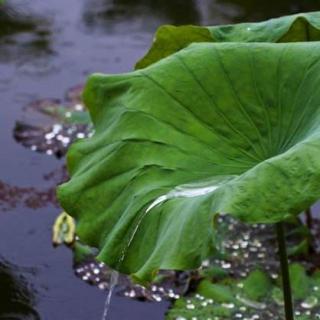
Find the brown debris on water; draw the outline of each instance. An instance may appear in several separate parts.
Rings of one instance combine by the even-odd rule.
[[[6,183],[0,180],[0,211],[7,211],[15,208],[21,206],[28,208],[35,209],[44,208],[50,205],[58,206],[56,199],[55,187],[50,188],[43,190],[39,190],[33,187],[23,187],[13,186]]]

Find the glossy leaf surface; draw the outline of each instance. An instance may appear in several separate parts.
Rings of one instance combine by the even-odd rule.
[[[96,134],[91,138],[75,143],[68,153],[68,166],[72,179],[57,190],[62,207],[77,220],[77,232],[82,242],[100,249],[98,258],[122,272],[131,274],[140,281],[150,281],[159,269],[188,269],[198,267],[203,259],[210,254],[214,246],[214,223],[216,213],[229,213],[245,222],[273,223],[297,214],[320,198],[320,105],[319,78],[320,45],[316,43],[282,44],[247,44],[243,43],[211,44],[194,44],[145,69],[122,75],[92,75],[85,89],[85,101],[95,126]]]

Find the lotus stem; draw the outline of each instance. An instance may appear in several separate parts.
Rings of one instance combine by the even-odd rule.
[[[305,210],[306,223],[309,229],[311,230],[311,229],[313,225],[313,220],[311,208],[309,208]]]
[[[283,292],[285,307],[285,320],[294,320],[293,308],[292,293],[291,289],[290,280],[288,260],[286,246],[284,222],[280,222],[276,224],[277,237],[278,239],[279,255],[280,259],[281,269],[283,288]]]

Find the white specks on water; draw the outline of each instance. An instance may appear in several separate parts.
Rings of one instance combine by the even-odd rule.
[[[71,141],[72,140],[68,137],[63,137],[61,141],[66,147]]]
[[[98,273],[99,275],[100,271],[98,268],[94,268],[93,271],[93,273],[97,275]]]
[[[200,300],[204,300],[205,299],[202,295],[198,294],[196,294],[195,297],[196,298]]]
[[[230,269],[231,267],[231,263],[223,261],[222,260],[221,267],[224,269]]]
[[[153,299],[158,302],[161,302],[162,300],[161,296],[157,294],[153,294],[155,295],[152,295]]]
[[[209,267],[210,263],[210,260],[208,259],[206,260],[205,260],[202,262],[201,266],[205,268],[208,267]]]
[[[77,132],[77,137],[78,139],[82,139],[85,138],[85,134],[81,132],[79,132],[78,134]]]
[[[195,305],[191,303],[189,304],[187,304],[186,307],[187,309],[191,310],[195,309]]]
[[[259,310],[265,310],[267,306],[266,305],[265,303],[261,303],[244,298],[237,294],[236,299],[244,305],[251,308]]]
[[[101,290],[106,290],[107,286],[108,286],[106,282],[102,282],[98,284],[98,288]]]
[[[222,306],[223,307],[227,309],[231,309],[235,308],[235,304],[233,303],[223,303]]]
[[[79,111],[83,111],[84,109],[83,105],[81,104],[77,104],[74,106],[75,110]]]
[[[311,296],[306,299],[306,300],[301,303],[301,307],[305,309],[311,309],[315,307],[318,303],[318,301],[317,297],[313,296]]]
[[[124,296],[125,295],[127,297],[131,298],[135,298],[136,297],[136,293],[133,289],[128,292],[125,292]]]
[[[45,134],[45,139],[50,140],[54,138],[55,136],[56,135],[52,132],[48,132],[50,133]]]
[[[62,130],[62,125],[60,124],[54,124],[52,128],[52,132],[55,136],[56,135]]]

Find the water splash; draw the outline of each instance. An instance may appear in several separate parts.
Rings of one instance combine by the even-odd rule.
[[[103,313],[102,318],[102,320],[107,320],[108,314],[108,313],[110,309],[111,300],[113,292],[118,282],[119,277],[119,273],[116,271],[112,271],[111,275],[109,291],[106,299]]]

